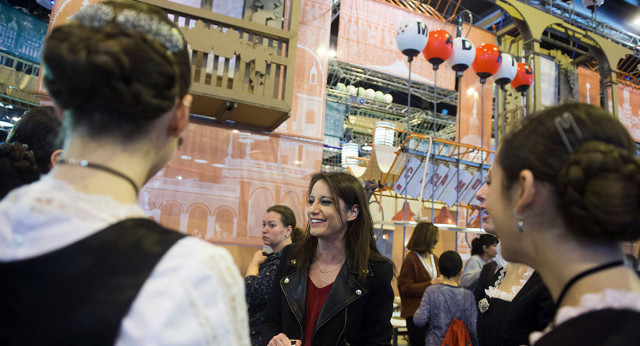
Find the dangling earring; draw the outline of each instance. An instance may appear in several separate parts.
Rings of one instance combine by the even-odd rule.
[[[516,219],[518,219],[517,224],[518,229],[522,234],[523,230],[523,226],[524,216],[519,215],[514,207],[513,214]]]

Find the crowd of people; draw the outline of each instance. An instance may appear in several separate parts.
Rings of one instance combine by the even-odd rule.
[[[464,345],[628,345],[637,343],[636,327],[640,322],[640,281],[621,250],[620,242],[640,239],[640,164],[633,141],[621,123],[600,107],[575,103],[556,106],[526,117],[503,141],[483,187],[476,193],[486,233],[471,241],[471,256],[465,264],[455,251],[434,252],[441,233],[429,222],[418,222],[407,245],[408,252],[397,274],[394,264],[377,250],[366,192],[358,179],[346,173],[316,173],[310,179],[306,203],[307,224],[301,227],[291,208],[277,204],[266,209],[261,226],[264,248],[254,253],[243,279],[230,254],[221,247],[165,228],[150,220],[136,203],[140,188],[165,165],[179,147],[191,104],[189,51],[183,35],[161,10],[145,3],[113,0],[84,6],[65,24],[54,27],[44,46],[44,81],[56,107],[37,107],[19,121],[0,147],[0,278],[0,344],[237,345],[387,345],[391,343],[395,276],[411,345],[441,345],[461,336]]]

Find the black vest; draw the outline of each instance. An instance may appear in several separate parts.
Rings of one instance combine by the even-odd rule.
[[[0,263],[0,345],[113,345],[118,335],[121,322],[145,281],[164,254],[185,235],[164,228],[149,219],[128,219],[120,222],[66,247],[31,259]]]

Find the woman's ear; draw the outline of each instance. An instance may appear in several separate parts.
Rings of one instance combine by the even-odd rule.
[[[347,221],[352,221],[356,219],[359,214],[359,208],[357,204],[354,204],[347,213]]]
[[[56,164],[61,156],[63,152],[61,149],[56,149],[52,154],[50,158],[50,168],[53,168]]]
[[[518,215],[523,215],[528,208],[532,205],[535,200],[536,196],[536,186],[534,176],[530,170],[526,169],[519,173],[515,210]]]
[[[183,98],[177,105],[169,126],[169,135],[174,137],[178,137],[184,130],[188,122],[189,118],[191,103],[193,99],[192,95],[188,94],[183,97]]]
[[[291,236],[293,230],[292,226],[288,225],[290,226],[287,226],[285,230],[285,234],[289,237]]]

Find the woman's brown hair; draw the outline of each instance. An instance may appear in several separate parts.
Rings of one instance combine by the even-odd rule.
[[[411,236],[407,245],[407,249],[421,254],[430,253],[438,240],[439,232],[438,228],[429,222],[419,222],[416,226]]]

